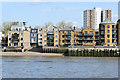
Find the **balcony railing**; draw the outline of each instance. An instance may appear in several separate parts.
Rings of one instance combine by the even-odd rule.
[[[71,42],[65,42],[65,44],[71,44]]]
[[[112,44],[117,44],[117,42],[113,42]]]
[[[77,40],[84,40],[82,38],[78,38]]]
[[[54,31],[48,31],[47,35],[48,34],[54,34]]]
[[[101,35],[105,34],[103,33],[105,32],[101,32]]]
[[[78,42],[78,44],[82,44],[82,42]]]
[[[102,39],[106,39],[103,37],[99,38]]]
[[[84,36],[93,36],[95,34],[91,33],[93,34],[84,34]]]
[[[82,36],[83,34],[82,33],[78,33],[77,36]]]
[[[104,30],[105,28],[100,27],[102,28],[99,29]]]
[[[117,33],[116,32],[112,32],[113,35],[117,35]]]
[[[99,36],[99,34],[95,34],[95,36]]]
[[[117,39],[117,37],[112,37],[112,39]]]
[[[71,35],[71,33],[65,33],[65,35]]]
[[[68,40],[72,40],[71,39],[70,37],[68,37],[64,39]]]
[[[117,30],[117,28],[112,28],[112,30]]]

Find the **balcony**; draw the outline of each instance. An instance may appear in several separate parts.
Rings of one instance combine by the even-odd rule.
[[[116,32],[112,32],[113,35],[117,35],[117,33]]]
[[[54,34],[54,31],[48,31],[47,35],[48,34]]]
[[[117,30],[117,28],[112,28],[112,30]]]
[[[112,44],[117,44],[117,42],[113,42]]]
[[[102,39],[106,39],[103,37],[99,38]]]
[[[104,35],[104,32],[101,32],[101,35]]]
[[[65,42],[65,44],[71,44],[71,42]]]
[[[77,40],[84,40],[82,38],[78,38]]]
[[[65,33],[65,35],[71,35],[71,33]]]
[[[83,34],[82,33],[78,33],[77,36],[82,36]]]
[[[95,34],[95,36],[99,36],[99,34]]]
[[[93,36],[95,34],[84,34],[84,36]]]
[[[82,44],[82,42],[78,42],[78,44]]]
[[[95,38],[95,40],[99,40],[99,38]]]
[[[102,28],[99,29],[104,30],[105,28],[100,27]]]
[[[69,37],[65,38],[65,40],[72,40],[70,39],[72,38]]]
[[[112,37],[112,39],[117,39],[117,37]]]

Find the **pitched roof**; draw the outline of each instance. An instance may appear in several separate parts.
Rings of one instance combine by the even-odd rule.
[[[62,30],[74,30],[70,27],[66,26],[62,28],[60,29]]]
[[[116,24],[114,23],[108,19],[105,20],[99,24]]]

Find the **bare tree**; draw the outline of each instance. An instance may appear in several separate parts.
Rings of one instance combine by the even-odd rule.
[[[52,22],[48,22],[44,24],[46,28],[47,27],[51,25],[53,25],[53,23]]]
[[[60,28],[61,28],[65,26],[66,26],[66,22],[65,21],[61,21],[56,25]]]

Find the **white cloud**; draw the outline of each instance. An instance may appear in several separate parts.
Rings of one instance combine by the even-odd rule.
[[[116,14],[112,16],[114,17],[112,18],[118,18],[118,14]]]

